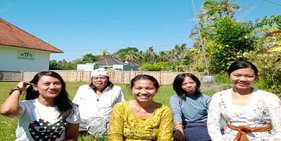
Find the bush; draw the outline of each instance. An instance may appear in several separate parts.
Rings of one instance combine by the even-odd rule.
[[[256,85],[258,87],[262,89],[264,89],[276,94],[277,95],[281,98],[281,54],[276,52],[267,53],[269,52],[261,53],[257,54],[256,52],[248,52],[250,53],[245,53],[244,55],[249,61],[253,63],[258,67],[259,71],[259,79],[260,79]]]

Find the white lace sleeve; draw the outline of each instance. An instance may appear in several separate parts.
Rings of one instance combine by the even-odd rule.
[[[272,94],[269,98],[268,100],[267,98],[267,105],[269,113],[271,119],[272,125],[274,132],[274,138],[276,138],[281,139],[281,102],[279,98],[275,95]]]
[[[220,124],[221,118],[222,120],[221,113],[221,107],[219,106],[223,106],[220,104],[222,99],[222,93],[215,93],[212,98],[209,106],[208,117],[207,123],[208,129],[209,134],[212,140],[215,141],[223,141],[223,138],[220,129],[221,129]]]

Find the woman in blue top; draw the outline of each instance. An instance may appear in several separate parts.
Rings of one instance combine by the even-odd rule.
[[[207,118],[207,111],[208,107],[211,97],[201,93],[200,88],[201,83],[197,77],[190,73],[185,73],[179,74],[175,77],[173,84],[173,89],[177,93],[170,97],[170,104],[174,115],[173,120],[174,118],[174,127],[175,131],[174,135],[174,139],[180,141],[186,140],[191,141],[206,141],[211,140],[208,133],[207,128],[206,122]]]

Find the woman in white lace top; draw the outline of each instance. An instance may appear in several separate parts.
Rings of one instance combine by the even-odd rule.
[[[255,65],[247,61],[234,61],[230,66],[227,73],[231,82],[233,86],[232,88],[224,91],[219,92],[213,95],[212,99],[209,106],[209,110],[207,123],[208,125],[208,131],[213,141],[245,141],[249,140],[260,141],[264,140],[281,141],[281,103],[279,98],[275,95],[271,93],[253,88],[252,86],[256,81],[258,77],[258,71]],[[224,134],[221,133],[220,122],[222,118],[226,121],[227,125]]]

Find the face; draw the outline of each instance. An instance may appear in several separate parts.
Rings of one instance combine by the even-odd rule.
[[[188,93],[193,94],[195,93],[197,86],[196,82],[192,79],[189,77],[185,77],[184,81],[182,83],[181,88]]]
[[[233,71],[230,75],[230,79],[232,83],[234,88],[242,90],[245,89],[250,89],[252,85],[253,85],[255,81],[257,76],[255,74],[253,69],[249,68],[242,68],[244,69],[240,69]]]
[[[43,98],[46,99],[54,98],[58,96],[61,90],[62,86],[62,85],[59,79],[49,76],[43,76],[39,79],[38,83],[33,86],[35,90],[39,92],[39,98]]]
[[[104,89],[106,86],[108,82],[108,77],[104,76],[98,76],[96,77],[92,77],[92,79],[91,79],[94,86],[98,89]]]
[[[135,97],[136,100],[142,102],[151,101],[152,99],[155,95],[157,91],[157,90],[154,86],[152,81],[144,79],[140,79],[140,80],[135,81],[134,86],[132,88],[132,92]]]

